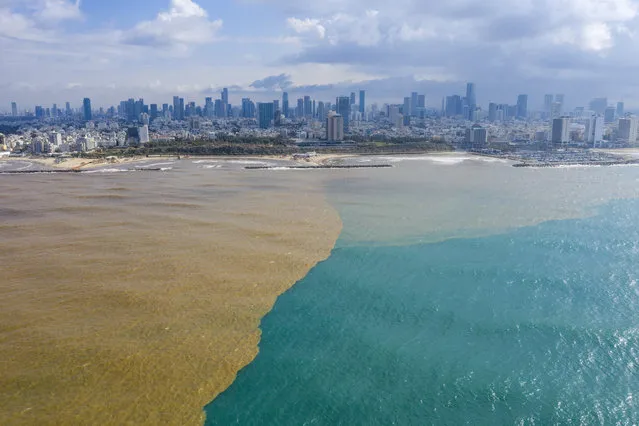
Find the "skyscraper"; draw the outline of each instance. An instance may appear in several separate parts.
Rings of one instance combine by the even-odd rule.
[[[466,119],[472,120],[477,104],[475,83],[469,82],[466,89],[466,97],[467,103],[469,110],[469,115]]]
[[[58,114],[58,111],[57,104],[54,103],[52,106],[51,111],[51,115],[53,118],[57,118]]]
[[[289,97],[288,92],[283,92],[282,99],[282,111],[285,117],[288,118],[289,116]]]
[[[489,102],[489,107],[488,120],[491,122],[495,122],[497,119],[497,104],[492,102],[490,104]]]
[[[551,94],[546,94],[544,97],[544,112],[548,117],[551,115],[552,109],[552,105],[554,100],[554,96]]]
[[[91,102],[89,98],[84,98],[83,103],[83,116],[85,121],[89,121],[92,120],[92,113]]]
[[[271,125],[274,118],[274,107],[273,103],[258,103],[258,121],[260,129],[268,129]]]
[[[564,109],[565,103],[565,95],[563,94],[556,94],[555,97],[555,102],[560,103],[561,105],[561,111],[565,110]]]
[[[302,98],[298,98],[297,102],[296,115],[297,118],[300,118],[304,116],[304,99]]]
[[[343,117],[344,127],[344,132],[348,132],[350,123],[350,112],[351,108],[350,97],[343,96],[336,98],[336,112]]]
[[[344,136],[344,121],[342,116],[331,111],[328,115],[326,123],[326,135],[328,141],[339,141],[343,140]]]
[[[65,111],[67,116],[71,116],[72,114],[71,105],[70,107],[70,102],[66,102]]]
[[[567,117],[554,118],[552,122],[551,135],[551,139],[552,143],[557,144],[565,144],[569,142],[569,129],[570,119]]]
[[[18,115],[18,110],[16,101],[11,103],[12,115],[13,117],[17,117]]]
[[[409,97],[404,97],[403,109],[402,112],[404,116],[409,116],[411,112],[411,98]]]
[[[418,111],[419,113],[419,109],[425,109],[425,99],[426,101],[425,95],[418,95],[417,104]]]
[[[150,118],[151,120],[155,120],[159,116],[158,105],[156,104],[150,104]]]
[[[173,96],[173,118],[179,121],[184,120],[185,114],[184,99],[178,96]],[[132,99],[130,99],[129,102],[134,104],[133,106],[134,110],[133,112],[133,116],[136,116],[135,105],[135,101]]]
[[[417,115],[418,103],[418,93],[416,92],[412,92],[411,94],[410,107],[411,105],[410,115],[414,117],[418,116]]]
[[[623,140],[631,146],[635,146],[637,142],[638,130],[638,123],[636,117],[629,117],[627,118],[620,118],[618,125],[618,139]]]
[[[517,118],[524,119],[526,119],[528,115],[527,104],[528,106],[528,95],[522,94],[518,96],[517,105]]]
[[[606,108],[604,112],[604,119],[605,123],[612,123],[615,121],[616,117],[616,108],[612,106],[606,107]]]
[[[312,115],[312,105],[310,96],[304,96],[303,101],[304,99],[303,109],[304,107],[303,115],[306,117],[311,117]]]
[[[605,111],[608,106],[608,102],[607,98],[603,97],[601,98],[596,98],[592,99],[589,105],[590,110],[596,113],[597,114],[601,114],[601,115],[605,114]]]
[[[360,90],[359,93],[359,111],[362,115],[362,118],[366,119],[365,118],[366,107],[365,98],[365,92],[364,90]]]
[[[356,94],[355,92],[351,92],[350,97],[350,103],[351,105],[355,105],[356,103]]]
[[[221,93],[222,109],[222,115],[219,116],[221,117],[227,117],[228,115],[229,98],[228,97],[228,89],[224,87]]]
[[[617,102],[617,108],[616,113],[619,118],[623,117],[624,115],[624,102]]]

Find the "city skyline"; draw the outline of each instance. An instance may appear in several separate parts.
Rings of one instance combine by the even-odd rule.
[[[604,96],[625,101],[628,108],[639,108],[639,85],[634,82],[634,72],[639,63],[633,29],[639,18],[637,0],[564,2],[554,7],[542,2],[519,4],[454,0],[443,5],[426,5],[416,0],[401,0],[399,5],[376,1],[330,2],[306,4],[281,0],[273,2],[238,0],[222,3],[205,0],[163,0],[151,2],[44,0],[5,0],[0,3],[3,21],[0,31],[0,45],[5,59],[0,65],[3,111],[12,100],[24,105],[53,104],[90,96],[96,105],[112,105],[124,97],[144,97],[155,103],[177,94],[186,99],[198,100],[226,86],[240,97],[266,101],[284,89],[326,99],[364,89],[370,94],[366,102],[387,102],[415,91],[426,93],[428,106],[433,107],[467,80],[478,84],[477,104],[503,103],[524,92],[530,96],[529,105],[541,105],[543,93],[565,93],[568,107],[586,104],[593,97]]]

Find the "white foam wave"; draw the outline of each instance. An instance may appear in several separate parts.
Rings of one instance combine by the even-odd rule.
[[[81,172],[84,173],[89,174],[104,173],[114,173],[125,172],[129,172],[132,170],[126,169],[106,168],[107,169],[87,170]]]
[[[206,165],[201,168],[208,169],[215,169],[222,168],[222,165],[216,164],[218,165]]]
[[[194,164],[198,164],[213,163],[217,163],[221,161],[217,160],[197,160],[192,162]]]
[[[173,167],[164,167],[159,169],[162,171],[169,171],[173,169]]]
[[[27,170],[33,167],[35,165],[32,163],[27,163],[27,165],[21,168],[17,169],[17,171],[22,171]]]
[[[143,167],[150,168],[165,166],[169,166],[175,164],[175,162],[166,162],[162,163],[157,163],[146,165]]]
[[[258,165],[267,166],[271,163],[261,161],[247,160],[228,160],[227,162],[231,164],[251,165]]]
[[[387,157],[380,157],[380,160],[392,163],[407,161],[427,161],[442,165],[455,165],[460,164],[466,161],[476,161],[492,163],[506,163],[507,160],[492,157],[474,156],[444,156],[428,155],[426,156],[405,156],[397,157],[393,156]]]

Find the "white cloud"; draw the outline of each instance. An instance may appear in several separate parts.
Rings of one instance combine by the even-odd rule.
[[[300,19],[292,17],[287,19],[287,25],[294,30],[297,34],[311,33],[315,33],[320,39],[324,39],[326,31],[324,26],[320,24],[320,19]]]
[[[36,15],[40,20],[47,22],[56,22],[66,20],[82,19],[82,14],[80,8],[80,0],[76,0],[75,2],[66,0],[43,0],[39,5]]]
[[[221,20],[209,20],[207,12],[192,0],[171,0],[171,7],[169,11],[159,13],[155,20],[141,22],[132,29],[123,33],[121,40],[127,44],[150,46],[170,46],[183,49],[191,45],[208,43],[215,41],[217,33],[223,24]]]

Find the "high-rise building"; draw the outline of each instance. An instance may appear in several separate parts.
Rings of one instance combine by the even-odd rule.
[[[409,97],[404,97],[404,100],[402,112],[404,116],[409,116],[411,113],[411,98]]]
[[[551,135],[551,139],[552,143],[557,144],[565,144],[570,141],[569,136],[569,131],[570,119],[567,117],[554,118],[552,122]]]
[[[11,103],[12,115],[13,117],[17,117],[18,115],[18,110],[16,101]]]
[[[243,98],[242,101],[242,117],[247,118],[254,118],[255,116],[255,105],[251,99],[249,98]]]
[[[336,110],[337,114],[341,115],[343,119],[344,125],[344,131],[345,133],[349,131],[350,119],[350,113],[351,109],[350,98],[345,96],[336,98]]]
[[[365,119],[366,107],[365,96],[365,92],[364,90],[360,90],[359,93],[359,111],[362,115],[363,119]]]
[[[70,107],[70,102],[66,102],[65,109],[65,110],[67,116],[71,116],[72,114],[71,105]]]
[[[355,92],[351,92],[350,97],[350,103],[351,105],[355,105],[356,103],[356,94]]]
[[[614,123],[616,119],[616,107],[612,106],[607,106],[604,112],[604,119],[605,123]]]
[[[636,117],[628,117],[626,118],[620,118],[618,125],[618,139],[626,142],[631,146],[635,146],[637,142],[638,130],[638,123]]]
[[[327,117],[327,111],[326,111],[324,102],[320,101],[318,102],[317,111],[317,116],[320,121],[325,121]]]
[[[411,93],[410,104],[411,108],[410,113],[411,116],[415,117],[419,114],[417,114],[418,104],[418,94],[417,92],[413,92]]]
[[[620,118],[624,116],[624,102],[617,102],[616,113],[618,115],[616,116]]]
[[[517,118],[523,119],[527,119],[528,113],[528,95],[522,94],[518,96],[517,105]]]
[[[601,114],[601,115],[605,114],[606,109],[608,106],[608,102],[607,98],[603,97],[602,98],[598,98],[592,99],[589,105],[589,109],[596,113],[597,114]]]
[[[495,122],[497,119],[497,104],[492,102],[489,104],[488,120],[491,122]]]
[[[417,111],[419,115],[419,112],[424,110],[426,106],[426,99],[425,95],[418,95],[417,102]]]
[[[312,104],[310,96],[304,96],[303,101],[304,101],[303,106],[303,115],[306,117],[311,117],[312,115]]]
[[[550,117],[550,118],[554,119],[560,117],[562,113],[562,104],[559,102],[553,102],[551,106]]]
[[[185,119],[185,114],[184,99],[178,96],[173,96],[173,118],[176,120],[181,121]],[[128,103],[134,102],[134,110],[133,115],[137,117],[135,109],[135,102],[131,98]],[[143,105],[143,100],[142,103]]]
[[[477,104],[475,83],[469,82],[466,89],[466,96],[467,104],[469,108],[469,116],[465,118],[472,120]]]
[[[340,141],[344,139],[344,120],[342,116],[331,111],[327,116],[326,125],[326,137],[328,141]]]
[[[586,125],[584,141],[590,143],[594,147],[603,140],[603,133],[605,125],[604,121],[604,117],[600,115],[591,115],[586,119]]]
[[[296,115],[297,118],[300,118],[304,116],[304,99],[302,98],[298,98],[297,102]]]
[[[447,96],[446,98],[445,115],[448,117],[454,117],[462,113],[462,101],[460,95],[454,95],[452,96]]]
[[[552,110],[552,105],[554,100],[554,96],[551,94],[546,94],[544,97],[544,112],[548,118],[549,117],[550,117]]]
[[[277,111],[281,111],[280,109],[279,100],[273,100],[274,110]]]
[[[565,104],[565,95],[563,94],[556,94],[555,97],[555,102],[561,104],[561,111],[563,112]]]
[[[84,98],[83,103],[83,117],[85,121],[89,121],[92,120],[92,113],[91,102],[89,98]]]
[[[274,119],[274,106],[272,102],[270,103],[258,103],[258,121],[260,129],[268,129],[271,125]]]
[[[288,92],[283,92],[282,97],[282,111],[285,117],[288,118],[289,116],[289,97]]]
[[[487,130],[478,124],[475,124],[466,130],[466,143],[469,148],[476,149],[480,149],[486,147],[488,141],[488,137]]]
[[[150,141],[149,134],[149,128],[146,124],[138,128],[138,132],[139,142],[141,144],[147,143]]]
[[[152,120],[156,120],[154,119],[158,118],[158,105],[156,104],[151,104],[150,107],[150,119]]]
[[[53,118],[57,118],[58,114],[58,111],[57,104],[54,103],[52,106],[51,111],[51,115]]]

